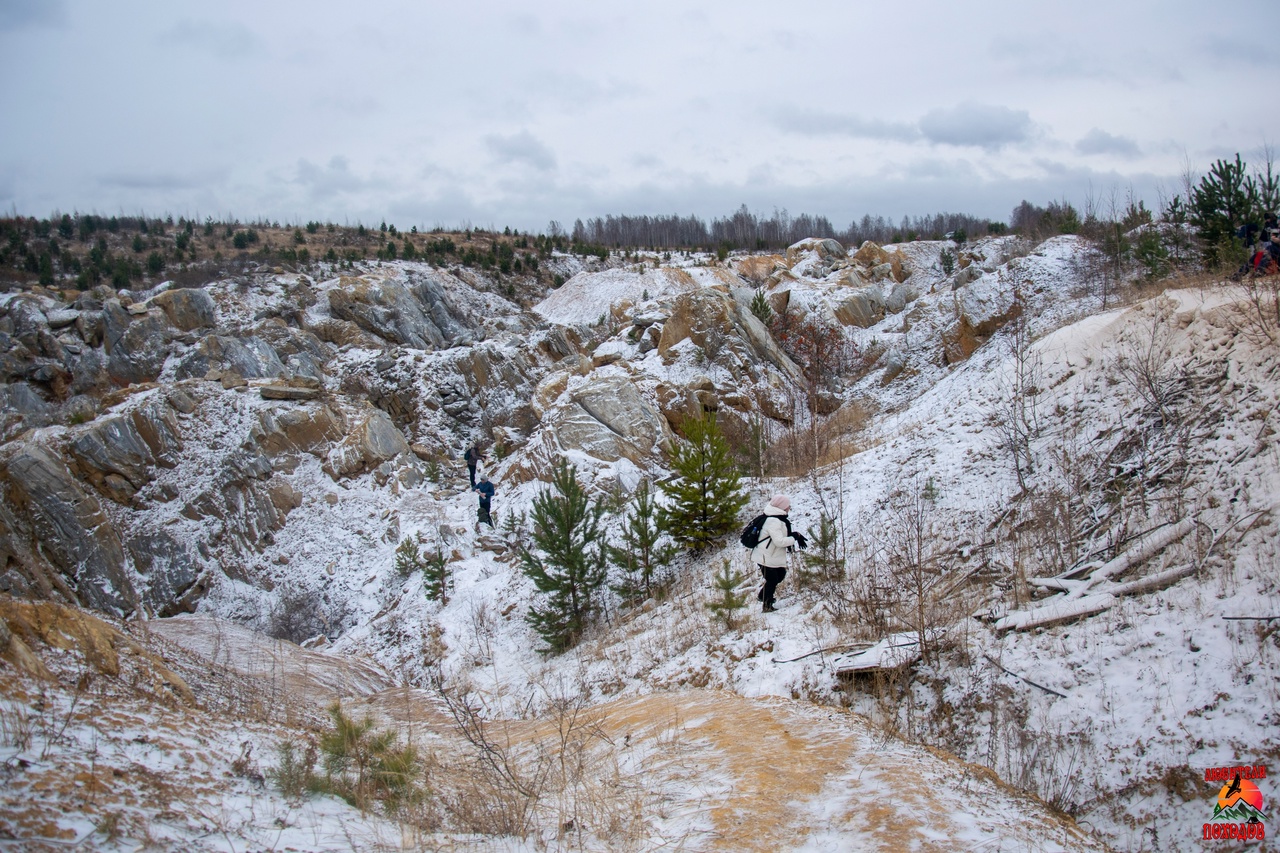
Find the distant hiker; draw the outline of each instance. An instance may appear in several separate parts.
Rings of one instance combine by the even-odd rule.
[[[1280,231],[1273,230],[1265,232],[1263,241],[1252,255],[1248,264],[1248,270],[1256,276],[1274,275],[1280,272]]]
[[[478,463],[483,459],[482,453],[477,445],[473,444],[468,447],[464,454],[464,459],[468,467],[470,484],[472,489],[476,489],[477,481],[476,476]]]
[[[495,488],[486,474],[481,474],[479,484],[473,487],[473,491],[479,493],[478,523],[488,524],[492,529],[493,525],[490,514],[491,500],[495,492]]]
[[[752,558],[759,567],[764,579],[764,584],[757,594],[757,600],[762,601],[762,613],[775,612],[775,593],[778,586],[785,578],[788,562],[788,550],[797,546],[802,549],[808,545],[805,539],[799,532],[792,532],[788,516],[790,501],[785,495],[776,495],[763,510],[766,517],[760,530],[759,541],[752,552]]]

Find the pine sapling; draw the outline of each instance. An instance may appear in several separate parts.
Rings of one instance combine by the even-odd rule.
[[[558,653],[571,648],[582,635],[595,608],[595,598],[606,577],[606,558],[600,521],[603,510],[591,501],[576,478],[576,467],[560,461],[553,473],[552,488],[541,492],[534,499],[530,539],[534,548],[519,544],[522,570],[544,596],[543,603],[531,607],[526,619],[547,644],[549,652]]]
[[[663,540],[665,531],[660,523],[652,487],[648,481],[642,481],[637,489],[629,511],[623,520],[620,545],[607,547],[610,562],[624,571],[622,578],[612,589],[627,602],[647,599],[653,595],[658,581],[656,572],[668,565],[675,552],[675,548]]]
[[[736,591],[746,579],[742,572],[733,571],[729,559],[724,559],[720,570],[714,577],[714,586],[719,594],[718,598],[707,603],[706,607],[711,610],[714,616],[724,624],[727,629],[733,629],[736,625],[736,613],[747,605],[747,595]]]
[[[705,414],[685,425],[687,440],[677,447],[672,463],[678,478],[661,486],[670,503],[659,510],[660,522],[678,543],[696,549],[708,547],[722,540],[739,526],[737,517],[749,499],[740,486],[740,473],[713,415]]]

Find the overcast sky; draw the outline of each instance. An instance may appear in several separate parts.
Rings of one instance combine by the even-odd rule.
[[[726,215],[738,207],[827,215],[838,229],[867,213],[894,217],[953,211],[1005,220],[1019,200],[1083,202],[1133,190],[1154,208],[1159,190],[1178,192],[1185,168],[1202,174],[1216,158],[1240,153],[1251,163],[1280,138],[1280,6],[1273,0],[1241,0],[1223,7],[1197,0],[1075,0],[1069,3],[909,0],[646,2],[306,2],[131,0],[0,0],[0,208],[30,216],[73,211],[378,223],[384,219],[401,227],[463,224],[543,230],[550,221],[619,213]]]

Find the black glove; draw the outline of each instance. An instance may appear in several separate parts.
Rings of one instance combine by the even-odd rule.
[[[793,532],[792,536],[799,548],[803,550],[807,547],[807,539],[803,535],[798,532]]]

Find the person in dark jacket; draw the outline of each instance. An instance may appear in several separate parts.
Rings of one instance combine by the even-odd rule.
[[[468,467],[470,483],[472,490],[476,488],[477,482],[476,475],[478,463],[482,460],[483,456],[478,446],[473,444],[467,448],[464,454],[464,459]]]
[[[490,514],[491,500],[495,492],[495,488],[486,475],[482,473],[479,484],[472,489],[479,494],[478,523],[488,524],[492,528],[494,527]]]
[[[766,518],[761,528],[758,544],[752,552],[752,557],[759,567],[765,582],[756,598],[762,602],[762,612],[769,613],[775,611],[775,593],[778,586],[785,578],[788,562],[788,552],[793,547],[805,548],[808,542],[800,533],[791,531],[788,515],[791,502],[785,495],[776,495],[764,510]]]

